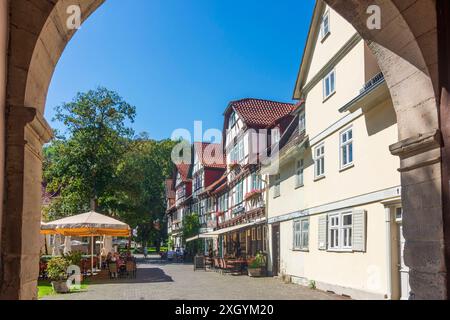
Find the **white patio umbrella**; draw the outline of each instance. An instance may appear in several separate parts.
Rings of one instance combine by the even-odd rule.
[[[70,217],[47,223],[41,223],[41,234],[57,234],[67,236],[91,237],[91,271],[93,274],[94,266],[94,238],[100,236],[107,236],[130,237],[131,233],[131,229],[127,224],[107,216],[106,216],[93,211],[90,212]]]

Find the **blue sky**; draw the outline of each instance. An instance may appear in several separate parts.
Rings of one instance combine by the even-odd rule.
[[[116,91],[128,102],[137,107],[137,118],[132,126],[137,133],[147,131],[152,139],[168,139],[176,128],[185,128],[192,131],[195,120],[203,120],[203,128],[223,128],[223,113],[229,101],[250,97],[290,102],[309,27],[315,0],[184,0],[108,0],[85,23],[68,45],[57,66],[47,97],[46,115],[54,128],[62,130],[63,126],[52,121],[55,106],[67,101],[71,101],[77,92],[89,90],[101,85]]]

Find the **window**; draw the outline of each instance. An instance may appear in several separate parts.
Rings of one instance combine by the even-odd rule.
[[[325,176],[325,147],[323,144],[317,147],[316,147],[314,152],[315,158],[315,178],[317,179]]]
[[[294,240],[293,249],[296,250],[307,250],[309,247],[309,219],[301,219],[303,220],[294,221]]]
[[[299,120],[299,132],[302,132],[306,130],[306,120],[305,111],[303,111],[300,113]]]
[[[241,181],[235,186],[234,191],[234,205],[236,206],[242,203],[243,201],[243,182]]]
[[[329,11],[328,11],[323,15],[320,29],[322,42],[330,33],[330,18]]]
[[[243,160],[245,155],[244,152],[244,141],[242,140],[231,148],[230,157],[231,162],[238,162]]]
[[[235,111],[233,111],[230,116],[229,121],[229,127],[230,129],[234,127],[237,122],[237,116]]]
[[[324,100],[325,100],[335,93],[336,89],[335,85],[336,83],[336,75],[335,70],[332,70],[323,80],[323,96]]]
[[[241,140],[238,145],[238,159],[236,160],[241,161],[244,159],[244,140]]]
[[[296,165],[295,186],[297,188],[299,188],[303,186],[304,184],[304,159],[297,161]]]
[[[336,214],[329,217],[329,249],[339,250],[343,250],[352,249],[353,243],[353,217],[352,213],[344,213],[340,214]]]
[[[274,187],[274,198],[280,197],[281,195],[281,176],[280,174],[276,174],[274,180],[275,178]]]
[[[261,178],[255,171],[253,174],[252,172],[252,176],[251,180],[252,182],[251,189],[252,191],[257,190],[261,190],[262,188],[262,183]]]
[[[353,133],[352,128],[350,128],[343,132],[340,137],[340,149],[341,165],[341,169],[345,168],[352,165],[353,163]]]

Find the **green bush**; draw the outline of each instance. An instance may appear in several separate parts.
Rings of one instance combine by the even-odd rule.
[[[61,257],[54,257],[48,262],[47,266],[47,270],[48,278],[53,281],[57,281],[66,280],[67,278],[67,270],[70,265],[69,263],[65,258]]]
[[[83,253],[81,252],[71,252],[69,253],[63,256],[63,257],[69,264],[70,265],[80,266],[83,257]]]

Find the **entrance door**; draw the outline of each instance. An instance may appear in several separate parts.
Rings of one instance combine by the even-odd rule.
[[[280,271],[280,225],[278,224],[276,225],[272,225],[272,270],[273,276],[278,276]]]
[[[406,265],[404,261],[404,255],[405,239],[403,233],[403,227],[401,223],[398,224],[399,244],[398,242],[399,248],[399,257],[400,265],[399,263],[400,284],[401,300],[408,300],[410,295],[409,274],[409,269]]]

